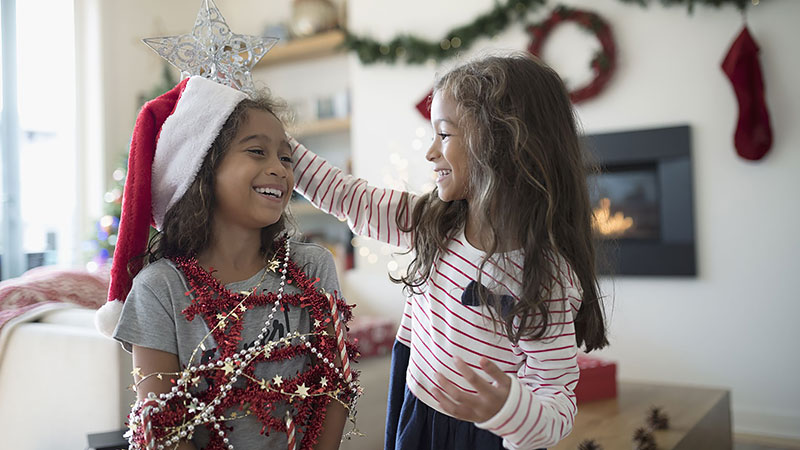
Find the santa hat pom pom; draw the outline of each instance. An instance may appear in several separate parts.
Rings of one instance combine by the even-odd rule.
[[[123,305],[122,301],[115,300],[107,302],[95,312],[95,327],[105,336],[111,338],[121,315]]]

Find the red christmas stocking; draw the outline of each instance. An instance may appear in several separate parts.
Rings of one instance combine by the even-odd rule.
[[[772,144],[772,131],[764,94],[764,88],[761,69],[758,57],[759,49],[745,25],[742,31],[732,45],[722,64],[722,69],[730,80],[738,100],[739,108],[739,116],[734,141],[737,152],[741,157],[750,160],[759,160],[767,153]]]

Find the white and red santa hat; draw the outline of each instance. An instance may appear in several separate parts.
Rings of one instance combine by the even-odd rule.
[[[199,76],[193,76],[184,80],[169,91],[144,105],[137,118],[132,137],[118,236],[112,263],[108,302],[96,312],[95,323],[99,331],[110,337],[115,329],[125,300],[131,288],[132,278],[142,267],[141,255],[145,253],[151,225],[160,230],[166,213],[184,194],[195,178],[208,151],[233,110],[247,95],[240,91]]]

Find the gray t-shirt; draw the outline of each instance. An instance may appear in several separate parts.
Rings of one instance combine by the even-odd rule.
[[[202,339],[208,335],[210,329],[200,315],[188,322],[182,311],[191,304],[192,297],[185,294],[191,289],[185,276],[171,260],[162,259],[148,265],[134,278],[131,290],[125,302],[114,336],[128,352],[132,351],[132,345],[159,350],[177,355],[182,366],[187,366],[193,353]],[[290,257],[310,280],[319,279],[315,286],[328,292],[340,291],[332,256],[329,251],[315,244],[303,243],[291,240]],[[274,432],[269,436],[260,434],[262,425],[254,416],[248,416],[227,423],[235,428],[229,434],[230,443],[237,449],[268,449],[287,448],[287,439],[284,433]],[[277,340],[291,332],[307,333],[311,329],[308,312],[303,308],[286,306],[283,311],[278,310],[268,331],[268,340]],[[311,363],[306,356],[291,359],[259,364],[255,370],[255,376],[268,380],[277,375],[287,378],[295,376]],[[239,349],[245,348],[255,341],[272,309],[272,305],[250,308],[243,314],[244,322]],[[205,350],[198,349],[191,364],[196,365],[220,357],[212,336],[205,339]],[[250,291],[257,285],[264,272],[260,271],[249,279],[224,285],[231,292]],[[278,292],[280,280],[280,270],[268,273],[261,286],[263,292]],[[193,441],[199,450],[208,444],[208,435],[204,426],[196,428]],[[285,284],[284,293],[288,295],[300,292],[293,284]],[[276,407],[274,417],[282,417],[286,407]],[[197,389],[208,388],[202,380]],[[245,381],[239,380],[234,386],[241,387]],[[228,418],[234,410],[224,412]]]

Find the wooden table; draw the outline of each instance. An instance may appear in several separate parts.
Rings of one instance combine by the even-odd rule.
[[[634,430],[646,424],[646,415],[651,406],[659,406],[668,416],[670,424],[669,429],[654,432],[656,443],[660,450],[674,449],[679,450],[730,450],[732,446],[730,396],[728,390],[668,385],[661,385],[626,382],[618,384],[618,398],[581,403],[572,433],[552,450],[575,450],[584,439],[593,439],[606,450],[628,449],[632,448]]]

